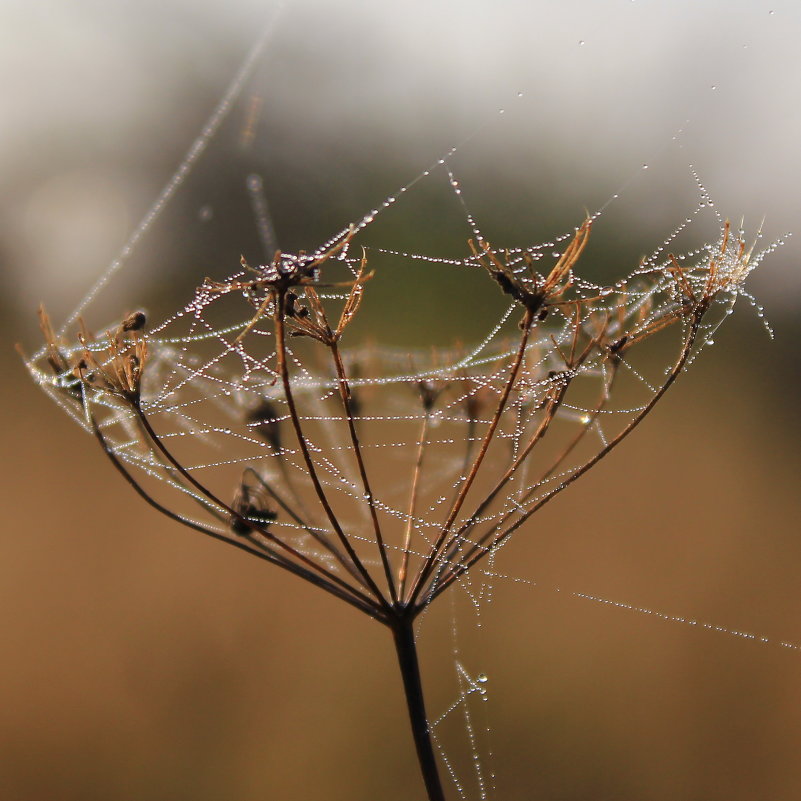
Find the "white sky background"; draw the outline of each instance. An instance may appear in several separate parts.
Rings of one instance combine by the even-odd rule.
[[[477,2],[443,3],[309,2],[286,2],[259,73],[266,114],[296,121],[299,137],[365,142],[371,149],[405,155],[415,172],[475,128],[485,125],[470,146],[496,160],[499,180],[513,173],[518,183],[537,158],[563,165],[568,195],[591,210],[638,173],[643,163],[669,163],[672,138],[683,127],[681,162],[695,164],[723,214],[750,221],[752,231],[764,214],[769,238],[798,229],[801,170],[801,5],[791,1],[610,0],[558,2]],[[0,123],[2,259],[18,274],[12,302],[29,308],[40,300],[43,279],[69,308],[115,255],[170,171],[154,178],[141,165],[161,150],[179,155],[190,143],[275,5],[251,0],[141,3],[46,0],[36,2],[0,1],[0,64],[4,109]],[[773,313],[793,308],[801,288],[801,235],[797,235],[753,285]],[[628,212],[664,233],[678,220],[662,203],[667,197],[688,196],[689,174],[678,170],[650,187],[651,196]],[[499,107],[508,108],[504,119],[494,122]]]

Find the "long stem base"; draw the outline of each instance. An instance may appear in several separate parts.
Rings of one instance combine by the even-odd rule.
[[[413,617],[402,616],[394,620],[391,624],[398,660],[403,682],[412,731],[418,758],[429,801],[446,801],[438,770],[425,709],[421,679],[413,628]]]

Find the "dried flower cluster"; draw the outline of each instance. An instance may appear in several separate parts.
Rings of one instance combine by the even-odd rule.
[[[415,743],[429,798],[444,799],[426,719],[412,626],[419,612],[483,560],[491,558],[542,506],[587,472],[636,428],[682,372],[712,326],[707,319],[720,302],[733,303],[758,259],[726,222],[717,241],[695,257],[671,255],[642,263],[630,276],[607,288],[581,280],[574,270],[589,241],[592,222],[585,219],[546,275],[534,270],[542,254],[533,250],[498,250],[482,239],[472,243],[463,269],[484,269],[518,309],[517,341],[465,351],[442,351],[427,366],[379,364],[364,347],[342,352],[340,345],[368,290],[367,255],[350,258],[351,228],[332,249],[312,254],[277,254],[269,265],[252,268],[242,261],[243,272],[219,283],[206,279],[185,311],[149,332],[143,312],[132,313],[103,337],[94,337],[83,323],[72,346],[59,341],[44,310],[39,314],[46,347],[30,365],[36,379],[91,429],[115,468],[148,503],[174,520],[286,569],[386,625],[392,631],[404,680]],[[677,330],[675,358],[647,399],[626,414],[613,406],[613,389],[642,343]],[[247,323],[226,327],[209,322],[219,304],[244,297],[251,309]],[[348,280],[322,283],[321,272],[349,267]],[[200,442],[216,446],[215,462],[197,447]],[[202,521],[189,514],[187,505],[202,510]],[[168,324],[179,334],[166,338]]]

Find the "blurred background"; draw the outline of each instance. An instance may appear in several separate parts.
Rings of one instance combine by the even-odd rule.
[[[248,175],[260,175],[278,242],[285,250],[313,247],[370,211],[459,143],[450,163],[489,240],[518,245],[551,239],[607,203],[585,263],[594,280],[619,278],[698,205],[691,163],[721,211],[754,233],[765,216],[765,241],[798,229],[801,122],[799,102],[801,10],[796,3],[633,1],[519,3],[213,2],[0,2],[0,6],[0,56],[4,109],[0,132],[0,255],[7,287],[2,294],[4,445],[1,579],[0,784],[7,799],[237,799],[410,799],[422,796],[388,634],[288,576],[174,526],[136,500],[90,441],[30,382],[12,344],[38,348],[35,308],[42,300],[60,324],[119,252],[179,163],[262,31],[268,30],[264,50],[213,142],[86,315],[95,328],[140,305],[155,319],[183,305],[204,276],[230,273],[243,252],[254,263],[264,258],[247,187]],[[493,773],[496,799],[797,799],[801,794],[799,652],[780,643],[801,644],[798,519],[800,238],[795,236],[750,281],[777,335],[772,342],[746,302],[635,437],[540,515],[536,532],[518,539],[496,568],[537,584],[500,581],[479,622],[458,599],[427,616],[420,635],[430,714],[436,718],[459,697],[455,660],[471,674],[486,673],[489,701],[471,705],[484,771]],[[492,318],[480,293],[447,270],[408,274],[388,259],[361,321],[361,335],[393,345],[448,344],[455,336],[478,338]],[[364,232],[373,245],[459,257],[469,231],[444,177],[435,170]],[[458,710],[440,730],[443,745],[471,800],[478,797],[466,727]],[[583,599],[577,592],[767,637],[767,645]],[[710,216],[698,225],[699,243],[718,229]]]

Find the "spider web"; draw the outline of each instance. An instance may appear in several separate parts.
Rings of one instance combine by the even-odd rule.
[[[350,225],[345,225],[310,253],[321,262],[315,288],[327,319],[337,322],[358,287],[361,314],[370,314],[371,286],[387,269],[484,278],[495,321],[475,344],[429,348],[395,348],[343,336],[341,349],[350,405],[343,408],[342,382],[326,349],[296,324],[290,331],[285,353],[299,423],[324,494],[359,559],[378,582],[384,557],[371,523],[371,506],[384,536],[384,553],[394,576],[403,562],[412,577],[424,567],[492,425],[498,427],[453,528],[460,532],[440,553],[425,592],[432,602],[446,591],[473,611],[476,622],[500,585],[543,586],[497,566],[526,530],[517,526],[616,439],[652,403],[688,337],[688,323],[679,315],[688,295],[702,297],[711,260],[719,259],[721,275],[732,278],[701,323],[685,363],[691,365],[741,298],[757,305],[742,287],[741,247],[748,247],[744,229],[730,231],[694,170],[697,201],[690,214],[630,273],[608,283],[581,278],[580,266],[569,270],[570,302],[557,300],[520,350],[521,309],[493,280],[491,264],[501,266],[514,278],[544,283],[582,229],[567,230],[545,242],[495,243],[471,212],[453,165],[461,143]],[[269,529],[282,542],[350,585],[361,583],[342,561],[298,441],[289,398],[281,383],[279,345],[265,287],[272,265],[245,265],[199,286],[181,310],[146,325],[147,361],[142,380],[141,408],[164,447],[186,471],[184,475],[142,430],[142,419],[97,381],[80,379],[73,371],[53,376],[44,348],[28,364],[35,377],[59,405],[89,432],[96,427],[114,458],[154,497],[181,519],[236,543],[238,534],[216,497],[234,507],[237,491],[250,493],[244,517],[261,526],[269,509]],[[461,798],[496,797],[490,722],[485,705],[489,683],[484,673],[471,673],[460,655],[459,630],[463,616],[453,611],[451,631],[457,693],[442,710],[430,709],[432,730],[450,779]],[[74,322],[93,308],[98,293],[157,218],[201,155],[236,99],[269,36],[265,35],[250,55],[206,127],[121,254],[64,325],[57,345],[70,366],[91,352],[101,371],[111,365],[107,339],[69,339]],[[373,227],[431,183],[450,191],[452,213],[465,229],[447,257],[376,244]],[[795,651],[800,645],[611,598],[546,585],[550,591],[621,610]],[[269,254],[277,248],[261,176],[249,175],[246,182],[260,239]],[[456,717],[465,736],[469,766],[449,755],[440,732]],[[372,487],[368,503],[348,422],[352,421]],[[621,344],[611,372],[608,347],[643,334],[642,348]],[[780,244],[781,240],[753,251],[748,273]],[[298,290],[296,320],[309,318],[310,298]],[[523,355],[507,401],[501,404],[517,352]],[[559,398],[542,442],[537,435],[553,398]],[[707,243],[695,232],[710,222],[717,235]],[[588,347],[602,329],[608,351]],[[602,226],[608,202],[588,220]],[[211,490],[200,492],[187,475]]]

